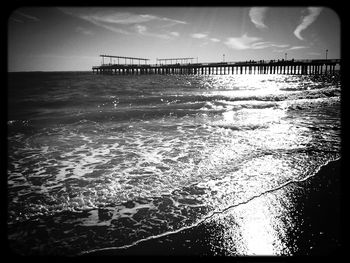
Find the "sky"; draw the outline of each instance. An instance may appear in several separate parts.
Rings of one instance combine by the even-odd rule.
[[[288,59],[326,59],[337,59],[341,58],[340,49],[340,19],[335,11],[326,7],[310,7],[303,7],[28,7],[14,10],[8,20],[8,71],[89,71],[94,66],[101,65],[102,59],[98,56],[102,54],[150,59],[149,64],[155,64],[157,58],[177,58],[192,57],[194,62],[209,62],[284,59],[286,55]]]

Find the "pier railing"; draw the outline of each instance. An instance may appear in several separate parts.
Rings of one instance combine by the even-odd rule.
[[[306,75],[313,74],[334,74],[335,70],[340,68],[341,63],[341,59],[327,59],[309,60],[305,59],[301,60],[285,60],[269,60],[221,62],[195,63],[156,64],[114,64],[110,63],[92,67],[93,73],[102,74],[116,74],[120,75],[135,74],[194,74],[198,75],[217,74],[298,74]]]

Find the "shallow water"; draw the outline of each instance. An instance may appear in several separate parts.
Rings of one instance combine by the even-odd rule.
[[[72,73],[18,73],[9,75],[8,102],[8,206],[9,239],[12,249],[21,254],[76,254],[111,247],[129,246],[142,240],[196,225],[214,213],[245,203],[255,197],[294,181],[299,181],[314,175],[321,166],[340,157],[340,83],[331,78],[325,79],[308,76],[273,75],[195,76],[108,76]],[[277,246],[265,252],[273,254],[289,254],[289,249],[279,250]],[[259,251],[245,250],[244,254],[259,254]],[[279,239],[273,243],[283,242]]]

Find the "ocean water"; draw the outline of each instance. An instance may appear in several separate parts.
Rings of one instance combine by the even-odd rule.
[[[221,75],[203,76],[157,75],[123,76],[95,75],[85,72],[70,72],[40,73],[8,73],[8,186],[8,237],[11,249],[16,253],[27,255],[76,255],[110,248],[123,249],[144,241],[188,229],[230,208],[235,209],[244,217],[243,206],[258,196],[273,192],[292,182],[302,181],[315,175],[322,165],[340,158],[341,134],[340,112],[341,84],[337,77],[282,75]],[[293,221],[286,222],[288,211],[280,212],[282,225],[270,223],[267,238],[271,244],[268,251],[259,245],[259,251],[248,250],[254,239],[237,238],[232,254],[244,255],[255,254],[292,254],[287,244],[283,245],[284,229],[293,227]],[[260,229],[257,221],[253,221],[249,231],[258,237]],[[258,204],[255,208],[257,215],[262,206]]]

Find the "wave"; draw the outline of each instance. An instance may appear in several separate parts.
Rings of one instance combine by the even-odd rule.
[[[211,211],[201,218],[194,223],[189,225],[184,226],[174,230],[167,231],[157,235],[152,235],[145,238],[142,238],[128,244],[120,246],[114,246],[102,248],[87,250],[80,252],[79,255],[85,255],[92,254],[98,252],[113,250],[122,250],[130,248],[135,246],[141,243],[160,238],[174,234],[184,231],[188,229],[194,228],[201,224],[202,224],[217,215],[223,214],[230,210],[234,209],[238,207],[249,203],[254,200],[270,193],[273,193],[290,185],[294,184],[298,184],[304,182],[317,175],[322,168],[327,166],[332,162],[336,162],[340,160],[340,156],[335,158],[332,158],[317,166],[315,170],[311,173],[305,177],[300,179],[295,179],[289,180],[282,184],[266,190],[243,201],[226,206],[220,209]]]
[[[339,137],[340,125],[339,114],[340,90],[336,87],[293,87],[287,91],[280,88],[298,84],[298,78],[285,77],[276,82],[267,80],[261,90],[258,84],[241,79],[242,83],[237,87],[234,81],[224,81],[224,77],[211,82],[207,79],[203,82],[201,78],[179,77],[174,83],[164,82],[165,76],[144,78],[148,82],[134,85],[135,79],[112,76],[94,76],[100,81],[88,84],[84,78],[71,85],[60,91],[62,96],[45,96],[58,89],[53,89],[44,96],[29,96],[24,108],[12,98],[8,123],[8,185],[10,233],[11,239],[23,244],[34,243],[29,246],[19,245],[34,250],[44,243],[39,233],[44,227],[57,233],[54,242],[44,245],[51,251],[70,251],[75,253],[105,247],[124,247],[191,227],[215,214],[240,205],[290,182],[303,180],[315,172],[319,166],[339,156]],[[72,90],[81,88],[84,91],[76,93]],[[143,77],[135,77],[139,82]]]
[[[315,107],[325,103],[327,104],[339,102],[339,89],[331,89],[320,92],[316,92],[308,91],[302,94],[294,93],[287,95],[283,94],[277,95],[238,97],[240,96],[232,97],[220,95],[194,96],[183,96],[169,101],[162,97],[150,98],[150,100],[158,104],[154,104],[146,102],[138,104],[131,104],[123,103],[102,105],[102,107],[90,105],[82,110],[80,107],[60,108],[56,109],[52,106],[52,110],[44,109],[33,112],[25,119],[10,119],[7,123],[9,127],[23,129],[35,124],[40,126],[40,124],[69,124],[84,120],[99,122],[112,121],[125,121],[157,119],[172,116],[183,117],[189,115],[197,115],[203,112],[208,113],[219,113],[232,110],[278,108],[284,107],[283,102],[288,102],[288,110],[295,110]]]
[[[264,129],[270,127],[266,124],[262,125],[258,124],[253,124],[241,125],[225,124],[218,125],[211,125],[212,127],[216,127],[220,128],[229,129],[235,131],[255,130],[258,129]]]

